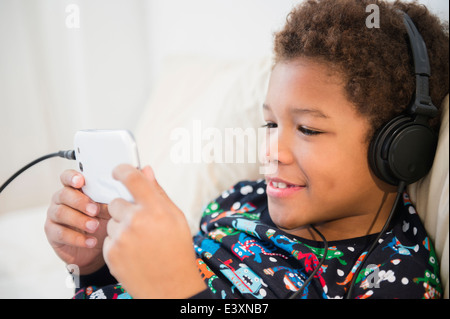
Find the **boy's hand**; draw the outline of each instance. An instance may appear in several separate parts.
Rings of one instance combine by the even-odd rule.
[[[84,183],[84,176],[73,170],[66,170],[61,175],[61,181],[64,187],[59,191],[55,193],[47,212],[47,217],[45,223],[45,232],[49,242],[59,257],[68,264],[76,264],[80,269],[80,274],[89,274],[99,269],[105,264],[101,250],[104,238],[106,237],[106,226],[107,222],[110,218],[106,205],[99,204],[94,202],[80,190]]]
[[[119,165],[113,172],[114,178],[121,182],[127,187],[136,202],[131,203],[121,199],[115,199],[109,205],[109,211],[112,217],[107,226],[107,236],[104,243],[104,258],[111,272],[131,295],[135,298],[187,298],[203,290],[206,286],[201,278],[197,267],[190,230],[184,215],[169,198],[157,182],[152,169],[148,166],[141,171],[129,165]]]

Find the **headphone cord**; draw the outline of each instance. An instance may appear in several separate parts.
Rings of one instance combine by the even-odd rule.
[[[323,256],[314,270],[311,274],[303,284],[301,288],[289,297],[289,299],[296,299],[304,290],[309,284],[321,267],[326,259],[328,251],[328,243],[326,239],[321,232],[316,229],[314,225],[311,224],[310,226],[321,238],[324,244],[324,249]]]
[[[369,256],[373,251],[378,244],[380,239],[387,230],[394,215],[396,208],[401,197],[404,191],[406,186],[405,182],[401,181],[399,185],[397,190],[397,194],[389,215],[382,229],[375,239],[372,243],[366,254],[364,258],[360,263],[356,270],[350,283],[350,285],[345,297],[345,299],[351,299],[351,295],[353,291],[358,274],[362,268]]]
[[[42,161],[53,157],[60,157],[72,160],[75,160],[75,153],[72,149],[67,151],[61,151],[45,155],[36,159],[25,166],[11,176],[4,184],[0,186],[0,193],[17,177],[22,173],[29,168]]]

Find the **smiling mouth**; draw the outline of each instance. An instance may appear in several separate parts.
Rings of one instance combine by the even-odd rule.
[[[299,185],[288,183],[288,182],[275,179],[269,179],[267,182],[267,193],[269,196],[276,197],[286,197],[294,194],[297,192],[302,190],[306,188],[306,185]]]
[[[272,181],[271,183],[274,188],[282,189],[296,187],[300,187],[297,185],[289,184],[282,182],[276,182]]]
[[[296,187],[304,187],[307,185],[299,184],[294,184],[287,181],[283,179],[275,177],[266,177],[266,180],[267,184],[271,184],[273,187],[282,189]]]

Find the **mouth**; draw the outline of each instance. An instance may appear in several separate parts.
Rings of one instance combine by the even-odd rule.
[[[300,191],[306,188],[306,185],[294,184],[278,178],[267,178],[267,192],[268,196],[277,197],[286,197],[291,196]]]

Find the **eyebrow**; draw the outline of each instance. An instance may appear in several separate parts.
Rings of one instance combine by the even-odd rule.
[[[328,116],[319,110],[312,108],[304,108],[300,107],[298,108],[296,107],[292,109],[289,111],[293,114],[307,114],[316,117],[325,118],[329,118],[329,116]],[[265,104],[263,104],[263,109],[269,111],[271,111],[271,109],[269,105]]]

